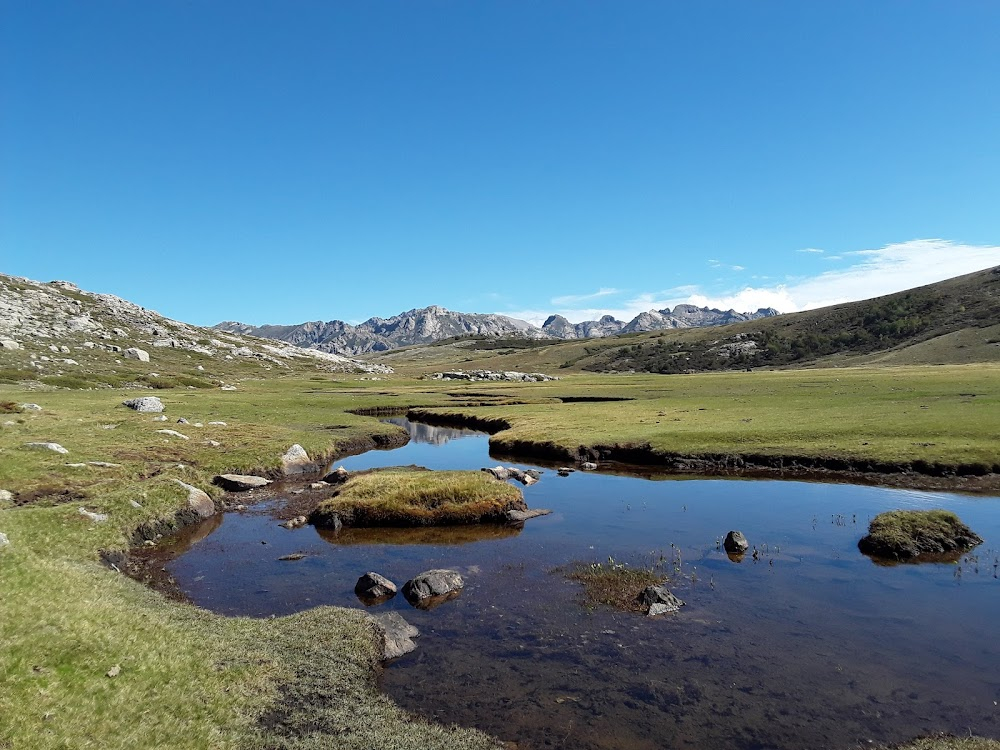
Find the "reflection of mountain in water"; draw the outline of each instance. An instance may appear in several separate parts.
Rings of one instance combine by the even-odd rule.
[[[382,420],[387,423],[398,425],[406,429],[409,434],[411,441],[418,443],[427,443],[435,445],[442,445],[454,439],[485,434],[481,432],[469,429],[435,426],[412,422],[404,417],[393,417]]]

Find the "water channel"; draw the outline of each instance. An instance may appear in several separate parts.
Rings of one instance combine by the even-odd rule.
[[[922,733],[941,731],[1000,736],[1000,578],[1000,499],[838,484],[720,479],[681,480],[579,472],[561,478],[549,467],[538,484],[523,490],[529,507],[552,508],[553,514],[515,527],[404,530],[345,530],[334,536],[308,527],[288,532],[260,508],[227,515],[206,535],[195,530],[167,570],[196,605],[229,615],[277,616],[322,604],[363,607],[352,591],[359,574],[374,569],[400,584],[423,570],[444,567],[460,570],[467,583],[460,597],[430,611],[414,610],[400,595],[372,612],[395,608],[422,631],[416,651],[386,666],[382,686],[403,708],[431,719],[480,728],[526,748],[640,749],[669,747],[768,748],[846,748],[870,741],[895,743]],[[874,514],[894,508],[951,508],[987,541],[955,564],[876,565],[855,546]],[[582,605],[580,586],[554,570],[575,562],[607,561],[609,557],[638,565],[664,560],[669,573],[680,567],[670,587],[687,603],[677,614],[651,618]],[[434,469],[476,469],[493,465],[485,434],[397,421],[412,437],[405,447],[338,460],[347,470],[415,464]],[[718,544],[729,529],[741,529],[759,553],[732,563]],[[294,564],[276,560],[295,551],[308,555]]]

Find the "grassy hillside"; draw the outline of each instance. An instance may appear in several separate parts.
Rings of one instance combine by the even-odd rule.
[[[721,327],[668,330],[597,339],[551,342],[486,339],[454,340],[427,347],[414,347],[384,354],[375,360],[416,374],[446,367],[557,371],[687,373],[766,367],[845,366],[865,364],[947,364],[1000,361],[1000,266],[919,288],[868,300]]]

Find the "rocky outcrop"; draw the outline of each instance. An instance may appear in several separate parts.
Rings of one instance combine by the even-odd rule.
[[[540,373],[526,373],[514,371],[502,371],[474,370],[466,372],[460,370],[435,373],[424,377],[428,379],[451,381],[486,382],[533,382],[556,381],[560,378]]]
[[[0,275],[0,354],[14,356],[20,349],[29,352],[31,368],[41,376],[58,374],[58,366],[77,365],[77,359],[57,358],[34,354],[43,350],[67,354],[73,349],[97,359],[105,352],[109,362],[119,357],[139,362],[149,362],[148,347],[168,347],[218,359],[245,357],[269,366],[287,367],[290,360],[307,360],[328,371],[390,373],[392,368],[359,362],[333,353],[302,348],[285,343],[213,331],[166,318],[153,311],[112,295],[91,293],[67,282],[41,283],[24,278]],[[85,367],[88,363],[81,360],[78,366]]]
[[[70,452],[58,443],[50,442],[29,442],[25,444],[26,448],[34,450],[46,450],[61,454],[67,454]]]

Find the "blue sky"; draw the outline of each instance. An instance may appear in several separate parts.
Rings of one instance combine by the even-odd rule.
[[[991,0],[786,2],[439,1],[371,2],[137,2],[8,0],[0,6],[0,271],[41,280],[68,279],[89,290],[118,294],[174,318],[205,325],[231,318],[257,324],[336,319],[356,321],[432,304],[469,312],[503,312],[537,320],[552,311],[579,321],[608,311],[621,317],[685,300],[748,309],[768,303],[784,311],[880,294],[1000,263],[1000,4]]]

